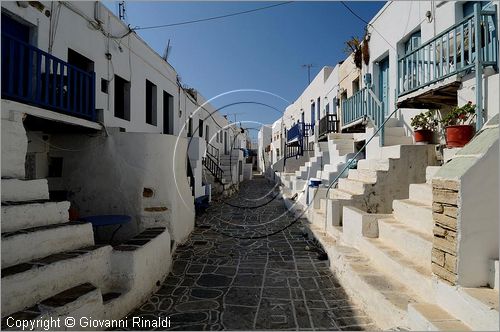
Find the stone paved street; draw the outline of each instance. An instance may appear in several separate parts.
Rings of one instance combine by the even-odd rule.
[[[238,194],[223,202],[214,203],[205,213],[197,217],[196,228],[186,243],[178,247],[175,254],[172,271],[156,294],[128,317],[141,316],[146,319],[169,316],[171,320],[171,330],[359,330],[376,328],[366,315],[348,301],[347,297],[328,267],[328,261],[318,259],[318,250],[304,235],[302,224],[287,213],[281,198],[274,198],[279,191],[272,184],[262,177],[257,176],[251,181],[243,183]],[[282,229],[291,224],[285,230],[268,237],[263,236]]]

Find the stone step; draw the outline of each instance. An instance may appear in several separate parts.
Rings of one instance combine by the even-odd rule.
[[[75,324],[74,329],[79,329],[84,327],[79,322],[82,317],[97,319],[102,313],[103,297],[100,290],[90,283],[84,283],[61,292],[49,298],[42,301],[27,309],[11,314],[6,317],[2,317],[2,330],[12,328],[12,319],[16,320],[35,321],[33,320],[47,319],[48,317],[57,318],[71,317],[75,319]],[[61,323],[60,328],[64,327],[64,323]]]
[[[385,135],[390,136],[406,136],[405,129],[404,127],[385,127],[384,130]]]
[[[433,301],[433,291],[430,264],[429,267],[418,265],[413,261],[407,258],[396,248],[385,244],[381,239],[375,238],[365,238],[360,245],[360,251],[364,253],[373,263],[377,267],[382,271],[392,276],[392,278],[403,284],[409,289],[411,289],[418,298]]]
[[[442,283],[438,283],[437,288],[437,304],[454,316],[459,319],[473,330],[486,331],[494,331],[498,330],[499,322],[499,294],[498,290],[485,287],[477,288],[468,288],[453,286]]]
[[[377,171],[372,170],[368,169],[350,169],[348,173],[348,178],[354,180],[363,181],[369,183],[375,183],[377,180]]]
[[[353,139],[354,135],[349,133],[329,133],[328,136],[328,140],[341,139]]]
[[[390,159],[390,158],[394,159],[398,159],[402,156],[401,155],[403,149],[401,144],[396,144],[398,145],[385,146],[381,147],[380,150],[380,158],[385,159]]]
[[[378,219],[379,236],[380,240],[389,245],[399,250],[404,256],[421,266],[430,266],[432,247],[433,246],[432,241],[433,237],[432,234],[426,234],[418,231],[399,222],[393,218],[386,219]]]
[[[91,223],[81,222],[70,222],[66,223],[56,224],[51,225],[34,227],[12,232],[1,233],[1,243],[2,255],[1,259],[2,267],[7,267],[60,252],[67,251],[83,247],[94,245],[94,235]]]
[[[69,211],[70,203],[66,201],[61,202],[50,202],[36,203],[16,204],[8,205],[2,204],[1,209],[2,215],[1,232],[10,232],[22,229],[59,223],[63,223],[69,221]]]
[[[358,169],[364,169],[375,170],[388,171],[391,165],[390,159],[364,159],[358,161],[357,166]]]
[[[55,254],[43,258],[1,269],[1,275],[2,295],[1,299],[2,309],[2,315],[8,315],[25,309],[39,302],[65,290],[87,282],[100,286],[105,278],[109,278],[109,268],[108,264],[112,250],[112,246],[92,246]]]
[[[40,200],[49,200],[48,184],[46,179],[32,180],[6,179],[2,179],[1,182],[2,189],[1,192],[1,202],[20,202]]]
[[[416,295],[408,288],[403,284],[394,279],[392,275],[376,267],[363,253],[352,247],[338,245],[334,243],[329,245],[320,240],[328,254],[331,268],[338,277],[343,288],[346,292],[374,321],[377,326],[384,330],[402,328],[406,327],[407,309],[408,305],[417,302]]]
[[[427,166],[426,171],[426,183],[428,183],[430,184],[432,179],[437,172],[438,172],[441,167],[442,166]]]
[[[409,136],[397,136],[385,135],[384,140],[384,146],[404,145],[409,145],[413,144],[413,138]]]
[[[329,142],[330,146],[337,150],[348,149],[353,149],[354,145],[354,140],[350,139],[341,139],[343,140],[338,139],[337,140],[333,140]]]
[[[470,331],[471,328],[436,304],[424,303],[418,303],[408,305],[408,325],[410,330],[417,331]]]
[[[421,183],[423,184],[410,184],[409,189],[409,199],[418,202],[425,204],[431,207],[433,202],[432,187],[430,184],[426,183]]]
[[[364,194],[367,187],[374,184],[376,182],[371,182],[356,180],[351,179],[347,178],[342,178],[338,180],[338,188],[346,191],[361,195],[362,194]]]
[[[340,199],[349,200],[353,198],[353,196],[359,195],[358,194],[348,191],[344,189],[336,188],[332,188],[330,189],[329,198],[332,199]]]
[[[434,225],[434,222],[432,212],[432,208],[426,204],[407,199],[401,200],[393,200],[393,212],[394,216],[398,221],[423,233],[428,234],[432,234]]]

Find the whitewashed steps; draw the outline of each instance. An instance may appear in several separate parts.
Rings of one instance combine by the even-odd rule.
[[[345,189],[342,189],[336,188],[334,189],[330,189],[329,196],[330,199],[336,199],[349,200],[353,199],[354,196],[358,195],[357,193],[351,192]]]
[[[371,185],[375,184],[377,180],[373,181],[367,181],[355,180],[347,178],[342,178],[338,180],[338,189],[344,190],[348,192],[354,193],[358,195],[360,195],[364,194],[366,189]]]
[[[432,206],[433,195],[432,194],[432,187],[431,185],[426,183],[421,183],[423,184],[410,184],[409,189],[409,199],[413,201],[419,202],[425,204],[429,206]]]
[[[432,213],[432,208],[425,203],[421,203],[407,199],[401,200],[393,200],[393,213],[396,219],[401,222],[422,232],[428,234],[432,234],[434,223]]]
[[[46,257],[2,269],[1,283],[2,287],[1,302],[3,316],[22,310],[65,290],[87,282],[98,285],[102,282],[103,278],[108,277],[108,261],[112,246],[93,246],[51,255]]]
[[[21,204],[5,205],[3,204],[1,208],[2,214],[2,219],[1,232],[9,232],[32,227],[42,226],[59,223],[67,222],[69,217],[68,210],[70,206],[70,202],[65,201],[61,202],[53,202],[33,203]]]
[[[14,232],[2,233],[1,240],[2,257],[1,258],[2,268],[8,267],[14,265],[60,252],[79,248],[94,245],[93,229],[91,223],[79,222],[70,222],[58,224],[29,228]]]
[[[387,171],[390,169],[391,163],[390,159],[364,159],[358,161],[357,166],[358,169],[365,169],[379,171]]]
[[[479,288],[469,288],[455,287],[443,284],[438,287],[437,292],[437,303],[452,315],[460,319],[465,324],[474,330],[487,331],[498,331],[499,321],[499,294],[498,290],[485,287]]]
[[[414,290],[417,295],[424,296],[433,294],[432,289],[431,274],[430,267],[425,267],[417,264],[403,255],[398,249],[387,245],[379,239],[365,238],[362,251],[373,261],[375,265],[409,288]]]
[[[103,297],[100,290],[90,283],[84,283],[61,292],[49,298],[44,300],[25,310],[14,313],[8,316],[16,319],[28,321],[47,319],[47,317],[62,318],[61,322],[64,322],[64,317],[71,317],[75,319],[75,329],[82,329],[83,326],[79,325],[79,320],[82,316],[97,319],[101,313],[98,311],[102,311]],[[3,317],[2,322],[2,330],[12,330],[8,327],[12,325],[12,319],[7,320],[8,317]],[[61,323],[62,328],[65,323]]]
[[[1,186],[2,187],[1,194],[1,202],[19,202],[39,200],[49,200],[48,184],[46,179],[30,180],[8,179],[1,179]]]
[[[379,235],[379,239],[388,245],[398,249],[405,256],[417,264],[423,266],[430,265],[432,248],[432,235],[418,231],[400,222],[393,218],[378,219]]]
[[[384,145],[386,146],[405,145],[409,145],[413,144],[413,138],[409,136],[399,136],[385,135],[384,138]]]
[[[369,183],[375,183],[377,180],[377,176],[380,172],[374,171],[376,170],[364,169],[350,169],[348,173],[348,179],[363,181]]]
[[[410,304],[408,310],[408,324],[410,329],[414,331],[470,331],[471,328],[436,304],[423,303],[419,303],[417,304]]]
[[[336,273],[343,287],[346,291],[362,308],[371,318],[375,320],[376,325],[383,329],[389,329],[406,326],[407,310],[408,305],[417,302],[415,294],[401,283],[394,279],[392,275],[376,267],[365,255],[354,248],[350,247],[335,245],[325,246],[323,241],[321,241],[325,248],[328,254],[332,270]]]

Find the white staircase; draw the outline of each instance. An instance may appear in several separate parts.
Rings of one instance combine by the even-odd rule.
[[[409,184],[425,182],[425,168],[429,165],[433,165],[437,163],[434,151],[434,146],[428,145],[397,145],[380,148],[382,157],[378,159],[364,159],[358,161],[357,169],[349,170],[347,178],[339,179],[337,187],[332,187],[323,204],[326,208],[326,223],[328,230],[342,225],[342,206],[353,206],[369,213],[392,213],[392,200],[397,199],[403,199],[409,197]]]
[[[340,276],[341,282],[349,294],[358,301],[382,329],[402,328],[414,330],[450,331],[455,330],[497,330],[499,313],[498,308],[498,289],[488,288],[465,288],[448,285],[432,276],[431,261],[433,234],[432,195],[431,179],[440,167],[430,165],[426,170],[426,183],[409,184],[408,199],[393,200],[393,214],[371,214],[352,206],[343,206],[343,230],[336,233],[337,244],[331,240],[331,235],[316,225],[310,226],[328,253],[332,268]],[[493,275],[498,275],[496,261],[492,261]],[[370,174],[365,174],[366,180],[370,180]]]
[[[2,257],[1,285],[2,329],[16,329],[11,322],[17,319],[34,321],[44,319],[72,316],[78,322],[74,329],[83,329],[78,323],[80,317],[91,317],[95,319],[120,319],[144,301],[155,289],[157,281],[165,277],[170,267],[170,236],[165,227],[147,229],[134,238],[114,248],[109,245],[95,245],[92,226],[88,223],[69,221],[69,202],[50,202],[47,179],[25,180],[24,160],[26,156],[27,138],[22,121],[22,114],[16,112],[2,113],[2,204],[1,245]]]

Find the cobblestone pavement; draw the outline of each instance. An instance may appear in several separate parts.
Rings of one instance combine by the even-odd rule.
[[[159,316],[170,317],[172,330],[359,330],[375,328],[367,316],[349,301],[336,279],[329,269],[327,260],[320,260],[312,242],[305,237],[300,220],[294,223],[294,218],[288,214],[281,198],[274,198],[278,192],[265,178],[257,176],[241,185],[239,193],[224,202],[215,203],[204,213],[197,217],[195,229],[186,243],[178,247],[175,253],[172,270],[158,291],[145,303],[128,317],[141,316],[145,319],[155,319]],[[261,237],[274,232],[277,234],[267,237]],[[278,231],[291,224],[285,231]]]

